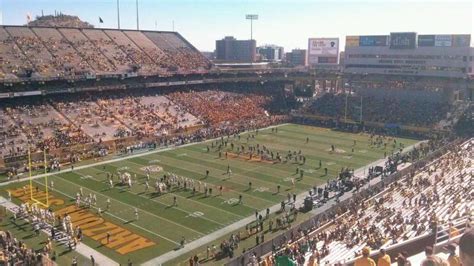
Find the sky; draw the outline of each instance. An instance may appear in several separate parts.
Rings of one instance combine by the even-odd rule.
[[[139,27],[143,30],[157,30],[170,31],[174,29],[201,51],[213,51],[215,47],[215,40],[231,35],[239,39],[250,39],[250,21],[245,19],[245,14],[259,14],[259,19],[253,22],[253,38],[257,41],[257,45],[274,44],[285,47],[285,52],[295,48],[307,49],[308,38],[329,37],[340,37],[341,50],[343,50],[346,35],[387,35],[391,32],[416,32],[420,34],[472,34],[474,40],[474,0],[439,0],[435,1],[417,0],[369,0],[363,1],[345,0],[209,0],[139,0]],[[57,11],[65,14],[74,15],[100,28],[117,28],[117,0],[0,0],[0,22],[4,25],[26,25],[27,13],[32,16],[53,14]],[[137,29],[135,0],[119,0],[121,29]],[[105,23],[99,24],[99,16]]]

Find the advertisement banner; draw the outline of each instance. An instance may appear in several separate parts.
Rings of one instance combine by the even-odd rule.
[[[467,34],[460,34],[458,35],[452,35],[452,46],[455,47],[469,47],[470,45],[471,39],[471,35]]]
[[[418,38],[418,46],[423,47],[431,47],[435,46],[435,35],[419,35]]]
[[[337,38],[310,38],[309,41],[308,49],[309,51],[309,55],[328,56],[336,56],[337,58],[339,51],[339,39]]]
[[[451,47],[452,45],[452,35],[436,35],[435,38],[435,46],[438,47]]]
[[[390,36],[390,48],[393,49],[412,49],[416,48],[417,43],[416,42],[417,36],[416,32],[404,32],[400,33],[396,32],[398,33],[391,33]]]
[[[359,45],[359,36],[346,36],[346,41],[345,46],[348,47],[358,47]]]
[[[15,92],[14,95],[16,97],[26,96],[41,95],[42,93],[42,91],[27,91],[23,92]]]
[[[359,46],[387,46],[388,44],[388,36],[360,36]]]

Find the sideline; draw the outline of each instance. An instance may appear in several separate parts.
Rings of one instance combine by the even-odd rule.
[[[182,145],[173,145],[166,148],[159,149],[145,152],[139,152],[135,154],[120,157],[113,159],[106,160],[94,163],[82,165],[80,166],[74,167],[74,170],[71,170],[71,168],[64,169],[60,171],[51,172],[49,173],[36,175],[31,177],[31,179],[35,179],[71,172],[77,170],[85,169],[106,164],[117,162],[134,158],[172,150],[183,147],[186,147],[203,143],[211,142],[212,141],[218,140],[222,137],[216,137],[218,138],[208,139],[203,141],[187,143]],[[0,187],[19,182],[26,181],[30,180],[30,177],[27,176],[22,178],[8,181],[0,183]],[[291,123],[285,123],[271,126],[264,128],[259,128],[259,130],[264,130],[288,125]],[[245,131],[238,134],[243,134],[249,131]]]
[[[175,251],[170,251],[141,264],[147,266],[161,265],[169,261],[207,244],[234,231],[243,227],[247,224],[253,222],[255,218],[254,214],[247,217],[225,227],[215,231],[205,236],[186,244],[185,247]],[[387,159],[383,158],[366,165],[359,168],[354,171],[354,175],[363,175],[368,167],[376,166],[378,165],[383,166],[386,160]],[[297,195],[295,206],[301,205],[309,192],[305,191]],[[403,149],[402,153],[405,153],[413,149],[413,148],[426,141],[420,141]],[[281,206],[279,203],[270,207],[270,215],[280,210]],[[376,182],[373,180],[368,184],[365,185],[370,187],[370,183]],[[317,210],[312,210],[313,212]],[[325,184],[320,185],[324,186]]]

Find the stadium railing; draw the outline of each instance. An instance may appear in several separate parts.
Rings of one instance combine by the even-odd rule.
[[[357,193],[354,193],[349,197],[342,200],[337,204],[329,207],[311,218],[293,227],[286,232],[249,250],[239,256],[234,258],[224,265],[231,266],[247,265],[249,262],[251,257],[255,252],[257,259],[272,252],[275,244],[279,246],[283,243],[286,243],[294,233],[300,230],[304,231],[310,228],[314,227],[314,221],[324,220],[327,217],[332,217],[337,209],[347,205],[354,196],[361,196],[365,193],[369,193],[364,195],[370,195],[370,193],[376,193],[382,191],[384,187],[400,179],[416,169],[419,169],[430,163],[430,162],[448,152],[450,148],[461,143],[463,141],[458,139],[451,142],[433,151],[422,159],[413,163],[409,166],[386,177],[382,180],[379,179],[376,183],[370,185],[370,191],[368,188]]]

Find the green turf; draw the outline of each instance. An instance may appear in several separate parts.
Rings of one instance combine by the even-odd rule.
[[[307,162],[303,165],[292,162],[274,164],[233,158],[218,158],[218,153],[211,148],[211,152],[206,152],[206,146],[211,147],[211,142],[202,143],[155,153],[111,163],[101,166],[96,166],[52,176],[48,179],[54,181],[54,195],[65,199],[74,197],[82,186],[86,194],[91,193],[96,194],[100,206],[104,209],[106,198],[110,198],[112,206],[105,218],[157,243],[156,246],[137,251],[127,256],[123,256],[91,239],[85,238],[85,243],[121,263],[125,263],[129,257],[135,263],[143,262],[174,249],[183,236],[189,241],[195,240],[252,214],[257,210],[262,210],[278,203],[285,198],[287,193],[300,193],[315,185],[326,182],[328,178],[334,178],[342,167],[358,168],[368,164],[392,152],[392,145],[385,147],[368,147],[369,136],[364,134],[353,134],[334,131],[322,128],[290,124],[280,126],[277,134],[268,129],[262,130],[247,143],[246,134],[241,134],[240,141],[230,136],[228,150],[232,141],[237,146],[264,145],[276,154],[277,151],[284,156],[289,151],[301,151]],[[155,178],[159,178],[166,172],[170,172],[206,183],[210,186],[224,186],[223,195],[218,195],[218,190],[214,188],[212,197],[204,197],[203,192],[193,196],[190,190],[175,189],[170,193],[162,195],[155,195],[152,187],[148,193],[144,193],[145,172],[141,168],[149,165],[157,165],[164,168],[163,172],[152,174],[149,184],[153,186]],[[137,175],[138,179],[131,189],[123,189],[117,186],[110,190],[106,181],[106,171],[115,172],[119,169]],[[402,142],[406,147],[418,141],[397,138],[397,142]],[[296,172],[297,167],[305,171],[303,180],[297,179]],[[332,144],[346,152],[340,153],[329,153]],[[139,209],[140,219],[134,222],[134,207]],[[239,195],[243,195],[243,204],[233,204]],[[178,200],[178,207],[171,206],[175,195]],[[232,170],[232,174],[229,178],[226,172],[228,164]],[[11,188],[18,187],[24,184],[19,183],[8,186]],[[277,185],[282,186],[279,194],[275,193]],[[290,182],[291,178],[296,178],[295,188]],[[327,175],[323,175],[325,166],[329,170]],[[34,182],[41,185],[43,180],[39,179]],[[209,177],[205,177],[206,170],[210,171]],[[252,189],[248,188],[248,182],[252,182]],[[320,170],[319,165],[320,159],[323,164]],[[353,147],[354,140],[358,141]],[[309,142],[305,143],[308,136]]]
[[[18,240],[24,242],[28,248],[32,248],[37,251],[42,250],[47,242],[48,236],[42,232],[37,237],[34,232],[32,226],[27,222],[23,220],[19,220],[13,221],[11,215],[7,215],[0,223],[0,230],[10,231],[14,237]],[[79,265],[86,265],[90,263],[88,258],[81,255],[74,251],[70,251],[68,247],[53,242],[53,251],[56,252],[57,256],[56,262],[60,265],[71,265],[73,259],[75,256]],[[50,255],[51,258],[52,251]]]

